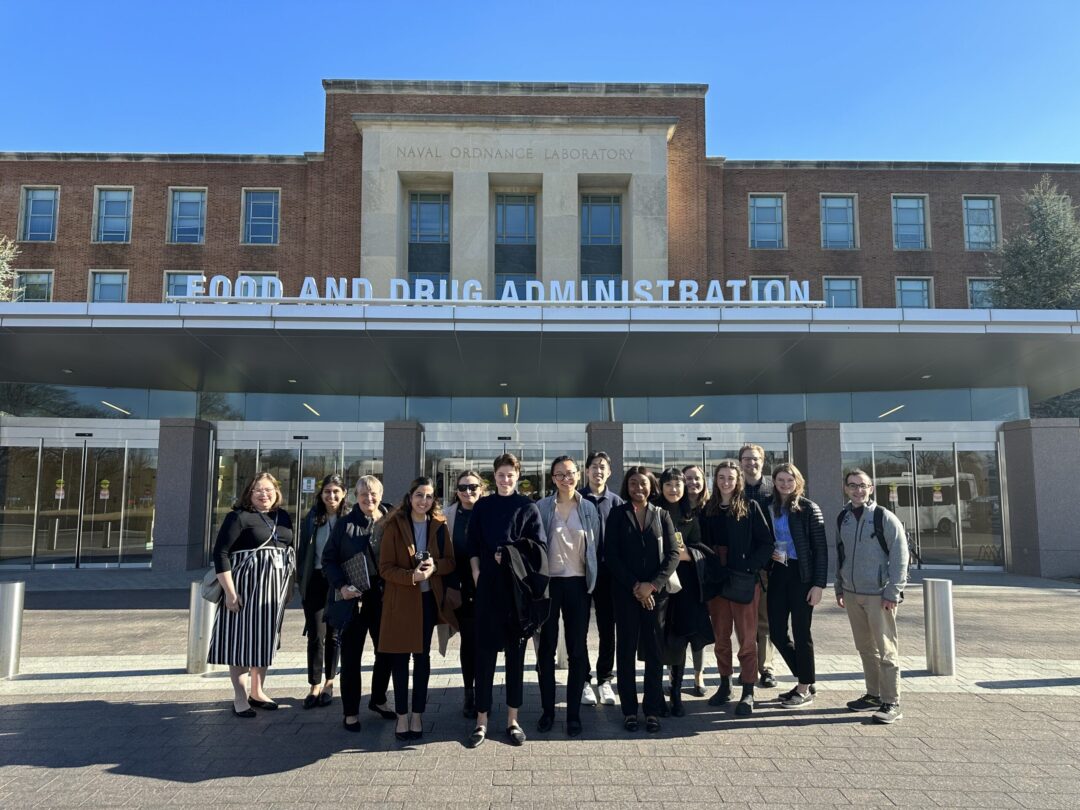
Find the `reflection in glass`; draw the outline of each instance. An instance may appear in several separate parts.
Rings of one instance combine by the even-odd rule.
[[[42,472],[39,484],[39,511],[34,564],[43,565],[74,566],[76,562],[79,524],[80,498],[82,490],[83,447],[53,447],[45,446],[42,455]]]
[[[299,448],[269,449],[261,446],[258,462],[258,472],[270,472],[279,481],[284,500],[284,507],[289,513],[293,520],[294,529],[298,525],[299,517],[299,491],[300,487],[299,472]]]
[[[225,517],[242,495],[244,489],[256,473],[257,452],[253,449],[218,449],[217,454],[217,476],[212,521],[209,540],[212,546],[219,529]]]
[[[919,553],[922,565],[941,565],[958,566],[960,562],[957,511],[957,480],[953,450],[949,447],[940,449],[915,449],[915,456],[918,509]]]
[[[124,449],[115,447],[89,447],[86,451],[86,475],[83,485],[83,511],[79,552],[79,565],[118,565],[121,543],[120,528],[123,505],[124,463]]]
[[[958,489],[961,518],[963,522],[963,566],[1005,566],[1000,482],[996,450],[957,450],[960,484]]]
[[[873,499],[898,515],[908,535],[911,547],[920,555],[916,526],[916,511],[911,452],[909,448],[882,448],[874,447],[872,473],[875,489]],[[864,471],[871,472],[865,467],[861,467]]]
[[[32,535],[34,523],[35,495],[37,481],[39,447],[0,447],[0,565],[29,565],[32,561]]]
[[[157,448],[128,448],[126,480],[124,487],[125,508],[121,544],[120,564],[150,564],[152,555],[154,516],[158,455]]]

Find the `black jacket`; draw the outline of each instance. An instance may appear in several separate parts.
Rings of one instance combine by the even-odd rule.
[[[800,579],[803,583],[823,588],[826,587],[828,574],[828,552],[826,528],[823,516],[817,504],[804,497],[797,499],[801,510],[789,512],[789,527],[796,550]]]
[[[605,561],[611,574],[616,592],[629,596],[637,582],[650,582],[658,591],[663,591],[678,564],[678,554],[674,538],[675,528],[667,511],[653,504],[648,504],[644,531],[640,530],[634,516],[632,503],[624,503],[612,509],[605,530]]]
[[[297,567],[301,598],[305,598],[312,573],[315,569],[315,535],[318,528],[315,524],[316,508],[312,507],[305,516],[301,524],[300,537],[297,549]]]
[[[366,516],[357,504],[347,515],[339,518],[324,549],[322,560],[323,572],[330,585],[326,622],[342,630],[357,613],[357,608],[374,613],[380,610],[384,583],[378,575],[379,548],[375,530],[377,522]],[[367,566],[373,587],[360,598],[353,600],[335,600],[335,593],[349,583],[341,563],[360,553],[367,555]],[[385,515],[389,509],[383,503],[379,508],[381,515]]]
[[[550,610],[548,565],[546,545],[536,540],[523,538],[503,547],[503,561],[500,567],[509,580],[509,586],[512,596],[512,614],[509,624],[516,630],[518,638],[525,639],[534,635],[548,618]]]
[[[726,512],[712,515],[708,507],[701,519],[703,544],[715,550],[726,546],[726,568],[747,573],[757,573],[766,567],[772,555],[774,544],[772,532],[757,501],[747,500],[748,512],[747,517],[737,520]]]

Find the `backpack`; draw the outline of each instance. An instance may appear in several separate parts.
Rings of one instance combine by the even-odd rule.
[[[872,535],[878,542],[885,556],[889,558],[889,550],[884,534],[884,513],[888,510],[876,504],[872,514],[873,520],[873,530]],[[840,565],[843,565],[844,555],[843,543],[840,538],[840,534],[845,515],[849,511],[845,508],[837,515],[837,551]],[[919,557],[911,547],[909,541],[909,551],[910,559],[920,562]],[[898,602],[903,602],[904,595],[901,590]]]

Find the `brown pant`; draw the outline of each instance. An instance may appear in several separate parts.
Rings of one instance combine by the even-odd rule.
[[[740,667],[740,681],[745,684],[754,684],[757,679],[758,654],[757,641],[758,605],[761,594],[760,586],[756,586],[754,600],[749,604],[738,604],[722,597],[716,597],[708,601],[708,608],[715,639],[715,651],[719,673],[723,676],[731,676],[733,672],[731,635],[733,630],[739,643],[738,656]]]

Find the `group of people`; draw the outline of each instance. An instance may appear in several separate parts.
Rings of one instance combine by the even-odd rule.
[[[234,715],[245,719],[279,707],[264,691],[266,672],[280,643],[281,622],[295,582],[299,584],[305,620],[309,686],[304,709],[329,705],[340,674],[344,729],[360,731],[361,660],[368,637],[374,650],[368,709],[394,723],[398,740],[422,738],[433,642],[445,653],[448,637],[458,634],[465,717],[476,721],[465,745],[479,747],[489,735],[496,664],[504,654],[507,741],[519,746],[527,739],[520,720],[527,644],[535,642],[541,704],[536,730],[549,733],[555,723],[557,646],[562,632],[568,661],[565,728],[571,738],[582,734],[581,704],[620,704],[625,730],[659,732],[662,718],[684,716],[682,697],[688,651],[694,668],[692,692],[705,697],[703,650],[712,645],[721,681],[707,704],[734,704],[739,717],[754,713],[756,689],[777,687],[769,653],[772,645],[797,681],[779,700],[788,709],[813,703],[816,683],[812,620],[830,572],[825,520],[819,507],[805,496],[806,481],[795,464],[778,463],[765,478],[763,448],[747,443],[736,460],[720,461],[710,480],[700,465],[664,469],[658,477],[643,465],[625,469],[620,494],[610,490],[611,458],[602,451],[589,454],[583,471],[571,456],[556,457],[549,468],[554,492],[537,503],[517,490],[520,462],[510,453],[494,459],[492,493],[474,469],[458,475],[452,504],[443,511],[431,478],[416,478],[398,504],[386,504],[380,479],[365,475],[356,482],[354,506],[348,509],[346,484],[338,474],[327,476],[296,537],[278,482],[268,473],[258,473],[220,527],[213,558],[223,592],[208,661],[230,666]],[[900,720],[896,613],[907,577],[907,537],[899,518],[872,500],[873,482],[863,470],[851,470],[843,479],[849,501],[836,520],[836,603],[846,609],[864,670],[867,694],[846,704],[854,711],[871,711],[877,723]],[[590,615],[594,614],[600,643],[593,670],[587,644]],[[638,662],[645,666],[639,691]]]

